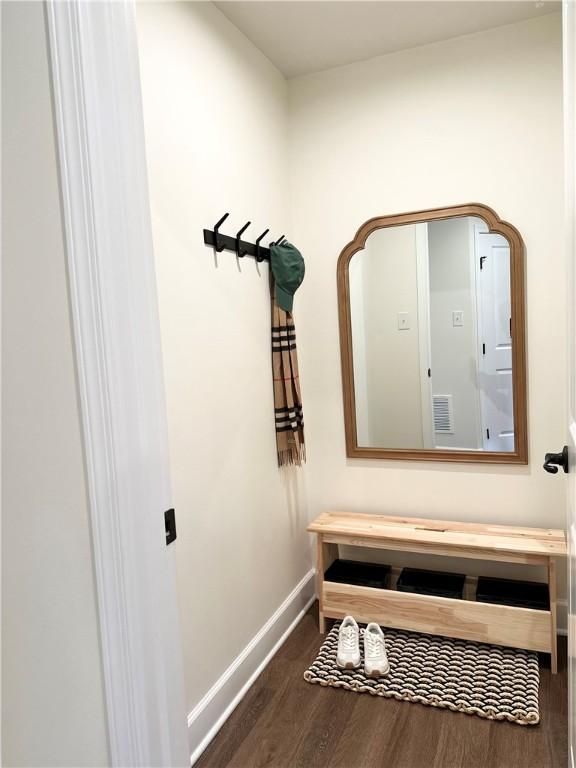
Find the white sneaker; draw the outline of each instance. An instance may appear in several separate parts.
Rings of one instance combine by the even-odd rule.
[[[379,677],[385,675],[389,672],[390,668],[387,656],[384,635],[380,626],[375,623],[370,623],[366,628],[364,635],[364,660],[365,674],[370,677]]]
[[[337,666],[342,669],[355,669],[360,666],[361,660],[359,642],[359,630],[358,625],[354,618],[350,616],[346,616],[342,622],[339,631],[337,658]]]

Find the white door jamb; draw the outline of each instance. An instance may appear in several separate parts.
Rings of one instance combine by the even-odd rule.
[[[163,512],[171,506],[166,415],[148,193],[134,8],[132,2],[47,2],[47,14],[71,302],[88,485],[111,765],[116,766],[189,766],[180,638],[175,591],[173,549],[165,546]]]
[[[568,545],[567,572],[568,594],[567,629],[568,645],[568,766],[576,768],[576,585],[575,571],[576,551],[576,480],[574,473],[576,446],[576,354],[574,348],[574,331],[576,327],[576,132],[576,8],[572,0],[563,0],[562,8],[563,28],[563,77],[565,197],[565,223],[566,255],[568,267],[567,294],[568,351],[567,443],[569,447],[569,464],[567,518],[566,522]]]

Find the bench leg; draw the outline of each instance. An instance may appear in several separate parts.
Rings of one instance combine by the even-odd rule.
[[[323,635],[326,631],[326,623],[323,610],[323,591],[324,575],[325,571],[338,556],[338,545],[324,542],[320,532],[317,536],[317,589],[319,605],[319,630]]]
[[[556,564],[554,558],[548,557],[548,574],[549,594],[551,621],[550,625],[551,641],[551,670],[552,674],[557,674],[557,650],[558,646],[557,633],[557,593],[556,570]]]

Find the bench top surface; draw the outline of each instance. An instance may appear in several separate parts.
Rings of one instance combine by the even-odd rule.
[[[393,540],[425,545],[441,545],[455,550],[474,549],[548,556],[561,556],[566,554],[566,539],[564,530],[485,524],[392,516],[330,511],[321,513],[308,527],[309,532],[348,538]]]

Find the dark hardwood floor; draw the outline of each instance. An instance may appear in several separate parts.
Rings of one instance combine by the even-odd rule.
[[[317,610],[315,606],[306,615],[258,679],[196,764],[198,768],[371,768],[564,768],[567,764],[567,687],[565,642],[561,647],[558,676],[550,675],[548,656],[541,656],[540,706],[541,721],[538,726],[520,726],[508,723],[487,721],[477,717],[395,700],[378,698],[306,683],[301,675],[315,657],[321,642],[317,621]]]

